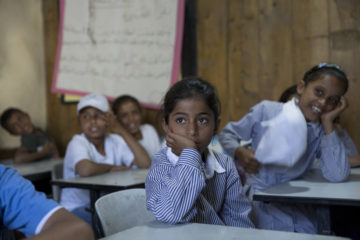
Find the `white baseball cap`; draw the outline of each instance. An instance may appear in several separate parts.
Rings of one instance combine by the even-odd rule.
[[[79,112],[83,109],[87,107],[93,107],[103,112],[109,112],[110,108],[109,109],[109,104],[107,100],[103,95],[94,93],[91,93],[81,98],[77,106],[77,112],[79,115]]]

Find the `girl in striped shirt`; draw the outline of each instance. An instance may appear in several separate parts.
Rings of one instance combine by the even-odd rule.
[[[179,81],[166,94],[163,107],[163,128],[166,134],[167,147],[163,148],[153,159],[152,166],[146,181],[147,208],[152,211],[158,220],[172,224],[190,222],[247,227],[254,227],[249,217],[251,206],[244,194],[239,176],[232,160],[225,155],[212,151],[207,148],[220,123],[220,103],[215,90],[208,82],[195,77]]]

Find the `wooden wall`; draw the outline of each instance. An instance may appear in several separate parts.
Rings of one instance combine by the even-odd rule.
[[[197,0],[197,24],[198,74],[211,82],[217,87],[222,103],[222,127],[229,121],[237,121],[248,112],[250,107],[264,99],[277,100],[284,89],[302,79],[303,74],[311,67],[321,62],[337,63],[343,67],[347,73],[350,80],[350,88],[347,94],[350,106],[341,116],[341,122],[348,130],[360,150],[360,126],[357,122],[360,117],[360,112],[357,107],[357,94],[360,89],[360,84],[358,80],[360,69],[357,65],[360,61],[360,1],[354,0],[212,0]]]
[[[198,74],[213,83],[218,90],[222,104],[222,127],[229,121],[236,121],[249,111],[250,107],[264,99],[277,100],[284,89],[300,80],[305,71],[314,65],[324,61],[338,64],[342,66],[348,74],[350,81],[350,89],[347,95],[350,105],[349,109],[342,115],[341,120],[360,149],[360,125],[356,122],[360,117],[360,112],[357,108],[357,93],[360,89],[360,84],[357,77],[360,73],[360,69],[357,65],[360,61],[360,1],[354,0],[204,0],[194,0],[197,4],[197,58]],[[61,105],[59,96],[50,93],[51,84],[56,54],[58,23],[58,4],[56,0],[43,0],[43,7],[45,34],[47,92],[48,132],[55,137],[62,154],[73,134],[80,132],[77,122],[76,105]],[[150,110],[144,110],[144,121],[154,124],[160,130],[156,111]]]

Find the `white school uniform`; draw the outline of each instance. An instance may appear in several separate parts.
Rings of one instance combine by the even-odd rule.
[[[114,165],[121,166],[119,165],[131,166],[134,159],[134,155],[123,139],[123,138],[115,134],[110,134],[105,137],[105,156],[99,153],[91,142],[90,143],[83,133],[79,135],[75,135],[67,146],[66,154],[64,160],[64,178],[73,178],[80,177],[78,173],[75,170],[76,164],[80,161],[86,159],[98,163]],[[87,190],[75,188],[63,188],[61,195],[61,203],[67,210],[71,211],[77,208],[85,206],[89,204],[89,191]]]

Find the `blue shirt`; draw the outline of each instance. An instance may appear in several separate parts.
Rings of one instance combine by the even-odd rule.
[[[247,198],[242,192],[242,186],[236,169],[231,159],[223,154],[213,152],[217,161],[224,170],[222,173],[214,172],[211,178],[206,179],[204,171],[204,166],[199,152],[193,149],[184,149],[181,154],[176,164],[170,162],[166,153],[168,148],[163,148],[153,159],[151,169],[146,180],[146,188],[147,208],[152,211],[156,218],[161,221],[173,224],[177,223],[192,222],[222,225],[226,225],[244,227],[254,227],[249,218],[251,206]]]
[[[54,201],[46,198],[45,194],[36,191],[30,181],[23,178],[14,169],[0,165],[0,229],[5,228],[13,230],[14,229],[22,232],[27,236],[34,235],[37,227],[41,220],[53,209],[59,205]]]
[[[247,182],[251,187],[250,195],[255,191],[265,189],[274,185],[290,181],[303,175],[311,166],[315,158],[319,158],[322,175],[328,180],[332,182],[338,182],[346,180],[350,173],[350,167],[343,142],[335,130],[326,136],[320,123],[313,123],[307,122],[308,134],[308,142],[306,151],[300,160],[294,166],[290,168],[271,165],[260,165],[258,174],[249,176]],[[256,149],[259,142],[266,129],[262,127],[261,122],[271,119],[281,112],[284,103],[268,101],[262,101],[251,109],[250,113],[244,116],[239,122],[229,122],[218,136],[223,147],[231,156],[235,156],[235,151],[241,140],[247,140],[252,139],[252,149]],[[261,228],[269,229],[295,231],[302,232],[313,232],[317,230],[314,224],[312,213],[302,217],[301,211],[291,207],[283,211],[279,207],[281,208],[281,204],[276,205],[272,204],[254,203],[254,210],[257,217],[257,226]],[[312,212],[307,210],[303,212]]]

